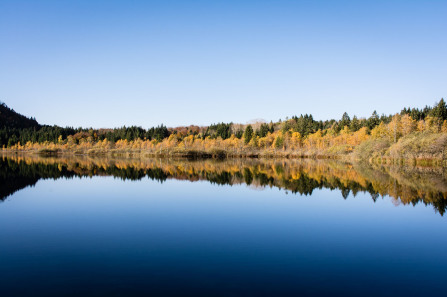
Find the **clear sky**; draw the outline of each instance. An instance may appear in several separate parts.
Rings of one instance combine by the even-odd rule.
[[[432,105],[442,97],[447,98],[447,1],[230,1],[93,1],[16,1],[0,0],[0,100],[20,113],[35,117],[40,123],[101,128],[136,124],[145,128],[163,123],[169,126],[196,124],[204,125],[216,122],[246,122],[259,117],[268,121],[311,112],[316,119],[341,118],[344,111],[368,118],[374,110],[386,114],[398,112],[405,106],[420,107]]]

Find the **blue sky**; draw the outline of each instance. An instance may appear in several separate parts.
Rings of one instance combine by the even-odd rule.
[[[24,115],[36,117],[39,122],[64,126],[109,127],[136,125],[147,127],[163,123],[169,126],[196,124],[204,125],[216,122],[246,122],[253,119],[276,120],[297,114],[312,113],[316,119],[341,118],[344,111],[366,118],[376,109],[380,113],[395,113],[405,106],[420,107],[432,105],[442,97],[447,98],[447,21],[447,1],[162,1],[0,1],[0,100]]]

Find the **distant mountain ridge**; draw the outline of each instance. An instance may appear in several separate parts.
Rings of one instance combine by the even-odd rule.
[[[33,118],[29,118],[23,115],[16,112],[12,109],[8,107],[4,102],[0,102],[0,128],[16,128],[20,129],[29,128],[39,128],[42,126]]]

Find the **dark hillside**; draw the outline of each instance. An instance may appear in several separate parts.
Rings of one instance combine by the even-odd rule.
[[[28,118],[18,113],[11,109],[4,103],[0,103],[0,128],[16,128],[20,129],[29,128],[40,128],[39,124],[36,120],[32,118]]]

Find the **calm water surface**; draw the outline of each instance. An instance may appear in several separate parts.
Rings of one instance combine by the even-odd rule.
[[[0,267],[2,296],[162,296],[170,295],[243,296],[441,296],[445,294],[447,233],[445,212],[447,195],[446,175],[442,169],[412,168],[369,168],[325,161],[200,161],[77,159],[47,159],[13,157],[0,160],[1,199],[0,208]]]

